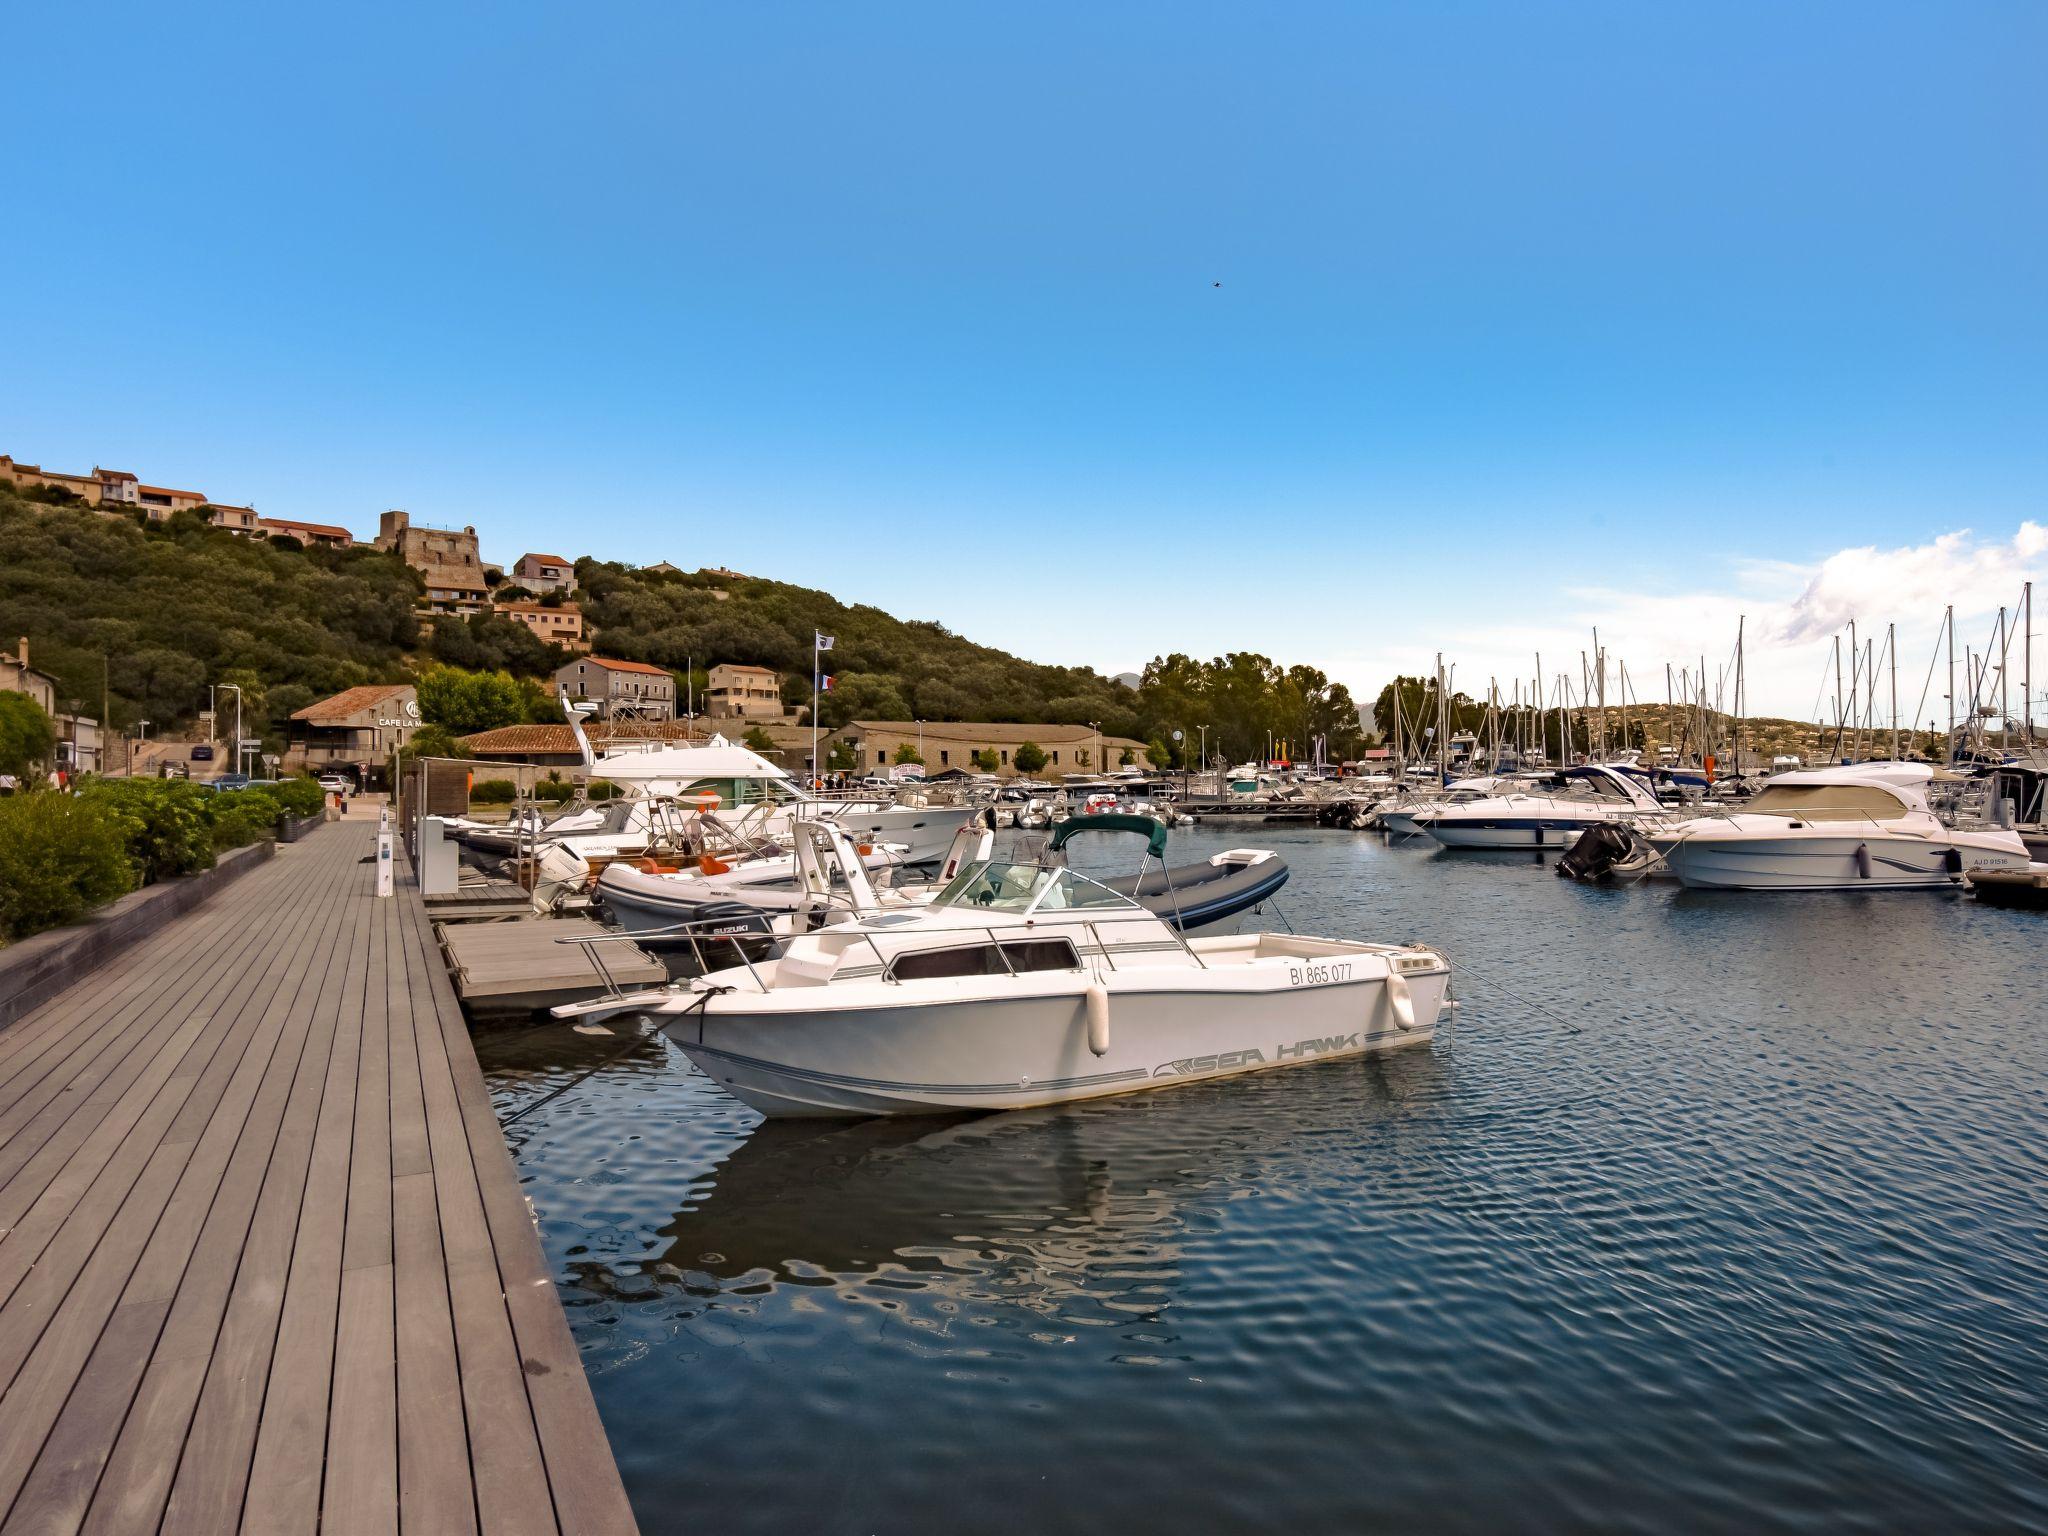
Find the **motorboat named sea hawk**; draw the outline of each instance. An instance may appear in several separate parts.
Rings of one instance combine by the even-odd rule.
[[[791,938],[776,959],[744,963],[657,991],[613,996],[556,1009],[557,1017],[650,1013],[691,1060],[736,1097],[770,1117],[863,1116],[1013,1109],[1117,1095],[1427,1043],[1448,1000],[1449,964],[1430,948],[1271,934],[1187,939],[1139,902],[1059,864],[978,860],[962,868],[927,904],[850,918]]]

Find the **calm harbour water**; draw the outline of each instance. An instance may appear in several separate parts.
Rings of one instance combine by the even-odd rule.
[[[1438,853],[1362,835],[1241,825],[1176,831],[1176,861],[1243,844],[1278,848],[1294,870],[1279,905],[1299,930],[1440,945],[1458,968],[1462,1013],[1431,1047],[1067,1109],[962,1120],[766,1126],[656,1039],[511,1128],[511,1141],[638,1516],[646,1532],[1451,1531],[2000,1531],[2048,1528],[2048,984],[2044,919],[1931,894],[1752,896],[1575,887],[1530,856]],[[478,1036],[502,1116],[621,1044],[550,1025]]]

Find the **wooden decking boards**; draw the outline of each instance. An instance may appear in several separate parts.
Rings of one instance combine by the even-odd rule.
[[[0,1033],[0,1532],[633,1532],[634,1522],[421,900],[403,880],[395,898],[375,898],[372,825],[330,823]]]

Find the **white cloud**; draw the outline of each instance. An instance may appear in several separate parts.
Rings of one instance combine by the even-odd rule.
[[[1956,606],[1959,689],[1965,646],[1981,654],[1991,645],[1998,607],[2018,604],[2022,584],[2048,566],[2048,529],[2029,520],[2006,540],[1980,540],[1964,529],[1909,548],[1846,548],[1811,566],[1759,558],[1734,562],[1726,586],[1658,593],[1590,587],[1531,593],[1525,615],[1461,630],[1445,647],[1446,665],[1456,662],[1455,686],[1479,696],[1496,677],[1505,696],[1518,678],[1525,697],[1541,651],[1548,693],[1562,671],[1577,689],[1581,651],[1591,652],[1595,626],[1612,664],[1626,662],[1634,697],[1661,702],[1665,696],[1665,664],[1699,673],[1703,656],[1710,691],[1731,662],[1738,622],[1744,619],[1746,672],[1751,713],[1807,718],[1831,708],[1833,639],[1856,620],[1858,644],[1870,637],[1882,651],[1886,624],[1897,623],[1899,713],[1908,720],[1946,719],[1942,659],[1934,659],[1945,605]],[[1356,689],[1375,691],[1397,671],[1426,674],[1433,662],[1433,640],[1430,651],[1382,643],[1333,657],[1328,669]],[[2015,716],[2021,709],[2022,652],[2015,613],[2010,651],[2010,695]],[[1880,715],[1888,713],[1889,676],[1879,673]],[[2036,679],[2037,716],[2047,680]],[[2048,662],[2037,638],[2037,662]]]

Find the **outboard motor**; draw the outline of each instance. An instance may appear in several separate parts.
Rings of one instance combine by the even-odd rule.
[[[694,974],[699,953],[707,970],[718,970],[768,958],[778,942],[770,916],[760,910],[739,901],[707,902],[697,909],[692,928],[696,943],[681,935],[663,937],[647,947],[660,947],[671,962],[672,972]]]
[[[1555,865],[1555,873],[1562,877],[1591,882],[1605,881],[1611,878],[1615,867],[1636,852],[1635,836],[1627,827],[1613,823],[1599,823],[1587,828]]]

